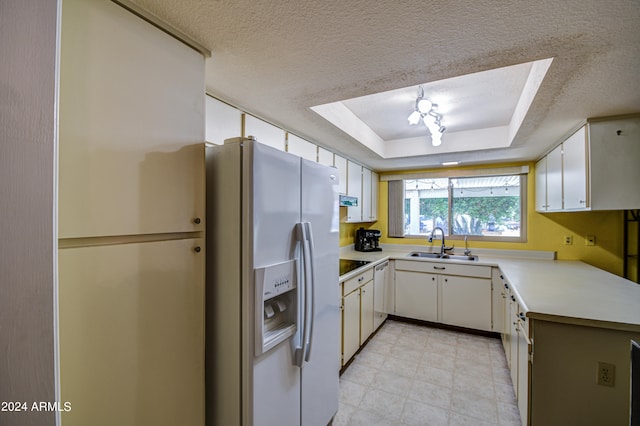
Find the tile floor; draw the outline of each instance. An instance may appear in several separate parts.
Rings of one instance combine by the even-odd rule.
[[[340,378],[340,406],[332,426],[379,425],[471,425],[475,426],[492,425],[521,426],[519,413],[503,349],[499,339],[388,320],[356,357]]]

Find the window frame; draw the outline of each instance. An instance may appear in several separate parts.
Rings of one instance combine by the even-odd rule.
[[[403,175],[385,176],[385,180],[392,181],[402,180],[402,210],[403,230],[405,225],[405,199],[406,181],[418,179],[431,179],[444,178],[448,179],[447,200],[448,209],[447,216],[448,223],[451,224],[453,217],[453,198],[451,182],[454,179],[459,179],[475,177],[519,176],[520,182],[520,189],[519,193],[520,201],[520,236],[500,236],[494,235],[486,236],[469,234],[467,237],[469,241],[504,242],[526,243],[528,234],[527,230],[528,206],[528,167],[524,166],[519,168],[499,169],[483,173],[480,170],[475,172],[455,173],[451,172],[444,174],[442,172],[435,174]],[[424,234],[406,234],[393,236],[389,234],[389,238],[407,238],[418,239],[428,237]],[[455,241],[464,239],[465,235],[458,234],[454,235],[450,233],[453,227],[449,226],[447,232],[446,239]],[[388,216],[388,226],[391,230],[392,214]],[[391,204],[391,195],[388,202]]]

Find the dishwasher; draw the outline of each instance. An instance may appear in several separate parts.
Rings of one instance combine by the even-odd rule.
[[[387,278],[389,269],[389,262],[385,261],[375,267],[374,274],[374,330],[376,330],[384,321],[387,317],[387,313],[385,307],[385,298]]]

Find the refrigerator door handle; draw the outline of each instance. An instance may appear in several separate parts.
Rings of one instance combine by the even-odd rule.
[[[302,262],[303,266],[302,279],[302,283],[299,287],[303,292],[304,295],[302,304],[298,302],[303,320],[302,319],[303,324],[300,331],[300,341],[295,350],[295,363],[298,367],[302,367],[305,358],[305,354],[308,338],[309,340],[309,320],[308,316],[309,298],[308,284],[309,278],[309,265],[311,261],[310,259],[308,234],[306,225],[303,222],[296,224],[298,241],[300,242],[302,250]]]
[[[309,331],[309,338],[305,341],[306,345],[305,354],[305,360],[307,363],[310,359],[311,353],[311,348],[313,340],[315,311],[315,290],[314,267],[314,246],[311,222],[307,222],[305,225],[307,236],[309,243],[309,254],[310,262],[308,263],[309,277],[310,279],[305,282],[306,286],[306,290],[310,296],[308,299],[309,300],[309,304],[307,313],[309,314],[309,323],[308,327]]]

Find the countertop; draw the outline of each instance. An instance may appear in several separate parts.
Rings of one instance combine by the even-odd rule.
[[[581,325],[631,331],[640,331],[640,285],[580,261],[556,260],[553,252],[537,252],[533,251],[476,249],[471,252],[479,256],[479,261],[427,259],[419,259],[406,257],[413,250],[429,251],[429,247],[422,247],[399,245],[383,245],[381,252],[357,252],[350,246],[341,248],[340,257],[345,259],[366,260],[373,263],[339,277],[341,282],[360,273],[365,269],[390,259],[455,263],[490,266],[499,268],[501,273],[507,280],[516,294],[523,311],[530,318]]]

